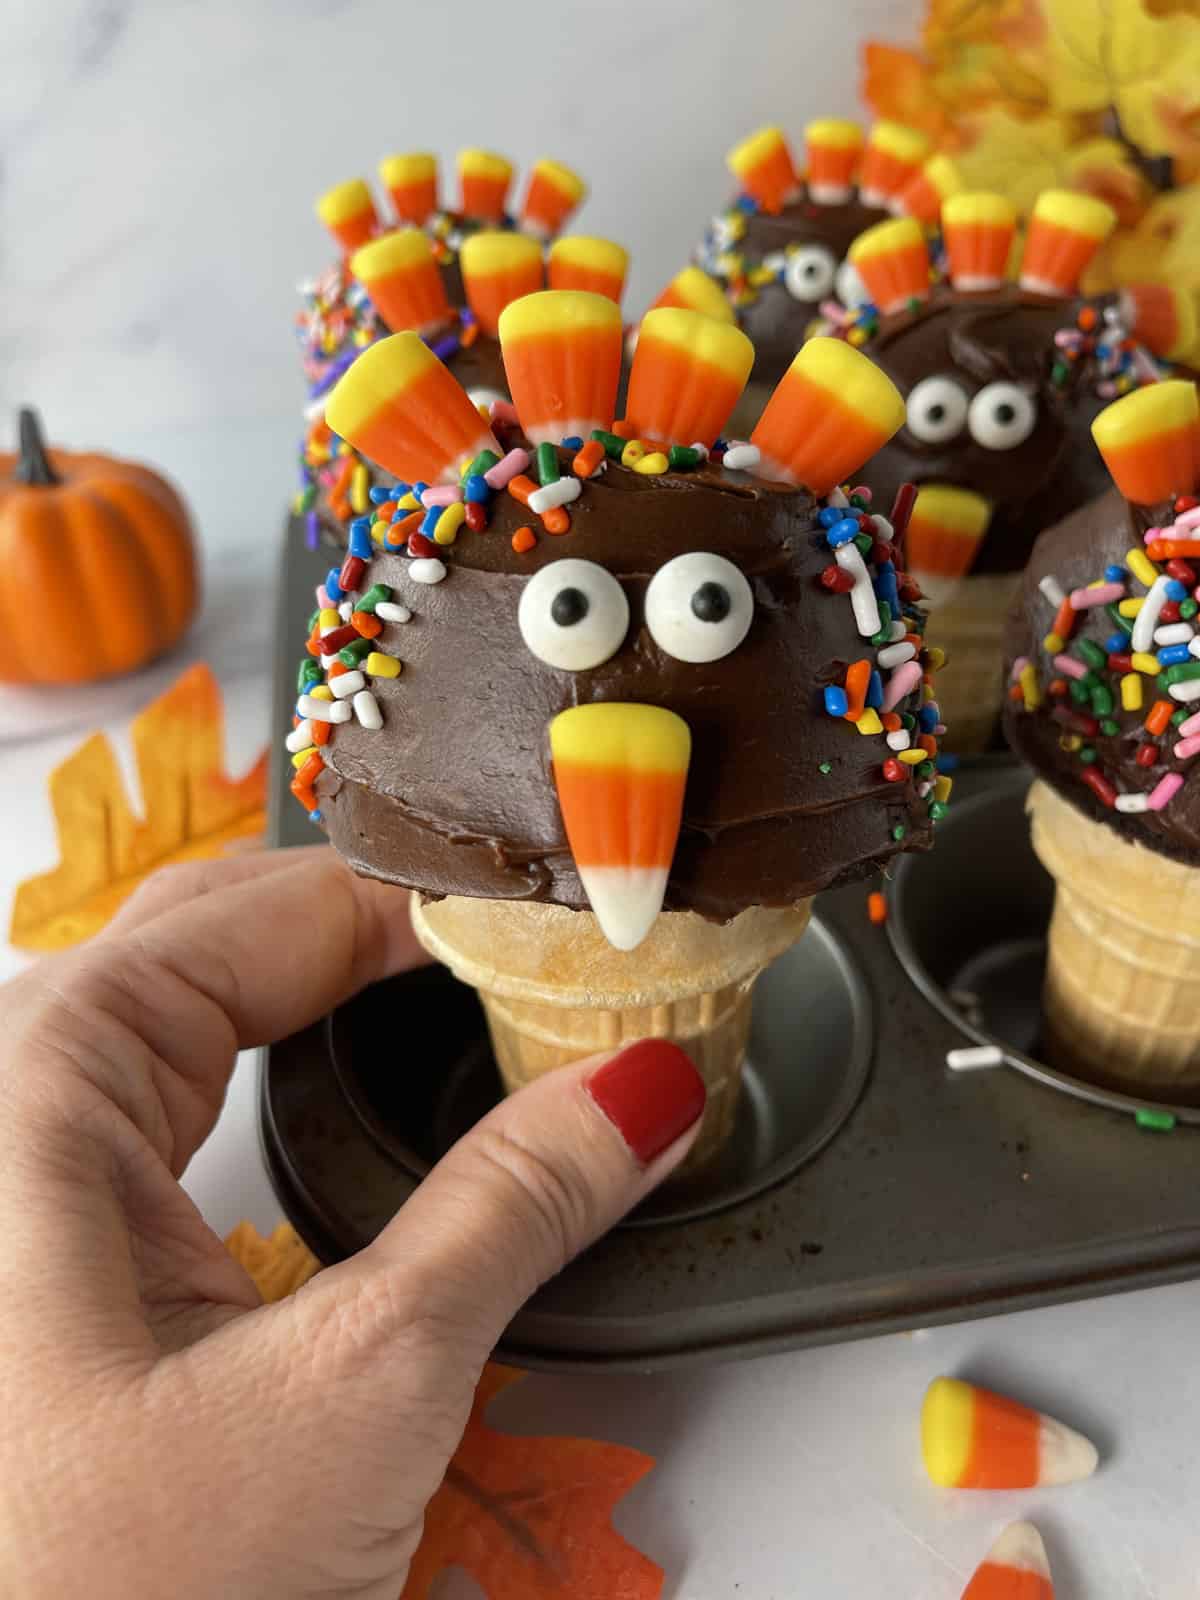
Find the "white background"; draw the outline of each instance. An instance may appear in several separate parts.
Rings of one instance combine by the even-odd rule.
[[[38,699],[0,691],[0,920],[16,880],[56,857],[44,796],[47,775],[92,724],[124,734],[129,712],[169,681],[189,653],[211,660],[226,688],[234,769],[243,769],[269,733],[269,602],[283,502],[290,485],[300,382],[289,341],[290,283],[328,255],[309,206],[315,192],[395,148],[490,143],[522,162],[548,152],[581,166],[594,186],[581,226],[626,237],[635,246],[634,311],[681,262],[705,215],[725,194],[721,157],[736,135],[768,117],[798,131],[807,115],[853,108],[858,33],[913,34],[914,7],[873,2],[696,8],[675,4],[461,6],[149,0],[54,0],[37,8],[8,1],[0,75],[4,175],[0,265],[0,401],[36,400],[62,443],[110,445],[168,468],[190,497],[205,544],[208,606],[187,651],[147,676],[101,691]],[[498,1404],[495,1420],[520,1431],[590,1433],[646,1448],[662,1463],[618,1511],[618,1526],[668,1569],[667,1600],[953,1600],[1003,1522],[1031,1514],[1047,1536],[1060,1600],[1192,1600],[1200,1591],[1197,1339],[1200,1286],[1182,1287],[660,1379],[534,1377]],[[1088,1484],[1040,1494],[957,1496],[932,1490],[920,1471],[916,1425],[922,1390],[939,1371],[973,1376],[1055,1409],[1100,1443],[1102,1471]],[[189,1174],[189,1185],[219,1231],[244,1214],[268,1229],[280,1215],[258,1163],[249,1062],[242,1062],[222,1125]],[[19,963],[0,949],[0,976]]]

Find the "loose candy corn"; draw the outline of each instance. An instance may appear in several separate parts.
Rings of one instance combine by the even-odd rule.
[[[725,322],[734,323],[735,313],[720,283],[699,267],[690,266],[681,270],[660,294],[651,309],[676,308],[696,311]]]
[[[642,322],[630,376],[625,420],[635,435],[685,446],[696,440],[708,445],[715,441],[741,395],[754,360],[753,346],[742,330],[695,312],[672,307],[650,310]]]
[[[370,460],[406,481],[458,482],[459,463],[487,449],[500,456],[499,446],[461,386],[414,331],[397,333],[370,346],[339,380],[328,401],[325,418],[332,430]]]
[[[1030,1523],[1015,1523],[1006,1528],[993,1545],[987,1557],[974,1574],[962,1596],[962,1600],[1054,1600],[1054,1590],[1044,1544],[1038,1531]]]
[[[904,400],[890,379],[854,347],[833,338],[812,338],[804,345],[776,387],[750,439],[761,450],[760,474],[803,484],[813,493],[821,496],[851,476],[899,429],[905,418]]]
[[[548,263],[548,281],[550,289],[578,289],[603,295],[619,304],[623,293],[629,258],[626,249],[609,239],[578,235],[569,235],[559,239],[550,247]]]
[[[535,444],[570,437],[586,439],[594,429],[607,429],[612,422],[620,373],[623,333],[619,308],[609,298],[584,291],[551,289],[530,295],[509,305],[499,319],[499,337],[511,395],[525,433]]]
[[[363,285],[389,330],[395,333],[409,328],[421,331],[432,329],[448,321],[451,313],[442,278],[426,234],[418,227],[405,227],[372,241],[355,252],[351,259],[351,271]]]
[[[512,301],[541,289],[544,282],[541,245],[528,235],[507,231],[481,231],[463,240],[459,259],[468,303],[482,331],[495,338],[501,313]]]
[[[858,236],[848,250],[848,260],[857,270],[865,285],[871,300],[885,313],[903,308],[911,301],[927,298],[931,289],[930,268],[928,250],[920,224],[913,218],[901,218],[877,224]]]
[[[923,578],[957,579],[968,573],[974,563],[991,517],[991,504],[986,498],[972,491],[941,484],[930,484],[919,488],[908,526],[906,548],[910,572]]]
[[[936,153],[925,160],[915,174],[890,202],[891,207],[897,214],[911,216],[928,227],[938,222],[944,203],[963,189],[963,182],[957,166],[949,157]]]
[[[388,192],[397,217],[401,222],[420,226],[437,210],[437,161],[431,153],[415,152],[386,157],[379,165],[380,176]]]
[[[806,181],[809,198],[819,204],[841,204],[848,200],[864,145],[864,137],[861,125],[845,119],[825,118],[809,122],[804,129],[806,157]]]
[[[883,207],[899,195],[914,177],[929,152],[929,140],[924,134],[896,122],[880,121],[872,128],[864,153],[859,181],[860,198],[865,205]]]
[[[1196,483],[1196,441],[1200,418],[1196,388],[1189,380],[1175,379],[1144,387],[1120,398],[1100,412],[1092,424],[1092,435],[1118,489],[1127,500],[1149,506],[1175,495],[1191,493]]]
[[[341,248],[348,253],[354,251],[369,240],[378,229],[378,220],[370,190],[364,180],[357,178],[340,184],[324,193],[316,203],[316,214],[329,230]]]
[[[1056,296],[1066,296],[1076,292],[1084,271],[1116,222],[1115,212],[1107,204],[1090,196],[1063,190],[1049,190],[1042,193],[1035,203],[1026,239],[1020,273],[1020,286],[1029,291]]]
[[[926,1394],[921,1417],[922,1451],[927,1472],[934,1483],[947,1488],[1004,1489],[1066,1484],[1092,1475],[1099,1459],[1095,1448],[1086,1438],[1064,1425],[1017,1402],[961,1381],[942,1377],[934,1380]]]
[[[506,201],[513,170],[511,163],[505,158],[494,153],[479,149],[466,149],[458,153],[457,164],[460,187],[460,206],[464,215],[476,221],[499,222],[504,218]]]
[[[618,949],[633,950],[645,938],[661,909],[678,838],[691,745],[688,725],[674,713],[655,706],[595,701],[563,712],[551,720],[549,732],[554,776],[567,839],[588,901],[606,938]]]
[[[578,174],[564,164],[544,158],[538,160],[532,169],[521,209],[521,224],[525,230],[543,238],[557,234],[565,224],[567,219],[582,202],[587,192],[586,183]]]
[[[948,262],[948,275],[954,288],[965,291],[993,289],[1005,281],[1016,228],[1016,211],[1010,201],[1002,195],[984,192],[954,194],[942,206],[942,231]]]
[[[752,196],[764,210],[777,214],[799,185],[786,135],[777,127],[765,127],[752,134],[735,146],[727,155],[727,165],[745,192]]]
[[[1126,287],[1121,293],[1120,308],[1130,331],[1155,354],[1166,360],[1179,360],[1195,343],[1199,332],[1195,307],[1190,292],[1163,284],[1139,284]]]

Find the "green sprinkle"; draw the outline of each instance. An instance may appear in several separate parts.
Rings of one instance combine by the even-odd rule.
[[[373,614],[377,605],[382,602],[389,602],[392,598],[393,591],[390,587],[381,583],[373,584],[357,603],[355,609],[361,612]]]
[[[1128,634],[1132,634],[1132,619],[1122,616],[1116,604],[1109,604],[1104,609],[1115,627]]]
[[[1115,737],[1119,735],[1120,731],[1119,724],[1114,721],[1109,717],[1101,721],[1101,733],[1107,737]]]
[[[318,622],[320,614],[319,609],[312,613],[308,621],[306,632],[310,634]]]
[[[499,462],[500,457],[489,449],[483,449],[467,467],[461,476],[460,482],[474,475],[482,476]]]
[[[862,511],[869,510],[868,502],[858,495],[852,495],[849,500],[849,507]]]
[[[922,780],[931,779],[936,775],[936,769],[932,761],[924,761],[916,765],[915,774],[917,778]]]
[[[1190,620],[1197,615],[1200,610],[1200,606],[1195,599],[1189,598],[1180,603],[1179,607],[1181,619]]]
[[[322,672],[316,661],[308,657],[300,663],[297,679],[297,692],[301,694],[305,693],[310,685],[322,682]]]
[[[906,837],[907,831],[905,824],[897,824],[892,830],[892,839],[896,842],[900,842]]]
[[[1104,683],[1098,683],[1091,688],[1090,699],[1093,712],[1097,717],[1108,717],[1114,709],[1114,702],[1111,690]]]
[[[692,470],[699,466],[701,459],[700,453],[691,447],[685,446],[672,445],[668,452],[668,464],[670,469],[674,471],[683,471]]]
[[[1177,727],[1187,720],[1192,713],[1187,707],[1182,707],[1173,713],[1170,720],[1172,725]]]
[[[1097,753],[1094,747],[1085,745],[1080,748],[1077,753],[1079,760],[1085,765],[1089,765],[1093,763],[1097,760]]]
[[[1051,376],[1051,382],[1056,386],[1060,386],[1065,383],[1067,378],[1069,369],[1064,363],[1056,361],[1052,367]]]
[[[1176,1125],[1177,1118],[1172,1112],[1143,1108],[1136,1111],[1135,1120],[1138,1127],[1150,1131],[1168,1132],[1173,1130]]]
[[[874,545],[874,540],[871,535],[864,532],[856,536],[853,542],[859,551],[864,557],[869,556],[873,549]]]
[[[298,507],[300,511],[306,511],[311,508],[315,501],[316,497],[316,487],[312,484],[307,485],[298,498]]]
[[[1068,692],[1071,699],[1076,705],[1087,706],[1090,702],[1089,688],[1085,681],[1080,679],[1068,678]]]
[[[339,651],[337,659],[348,668],[354,669],[369,654],[375,649],[374,641],[365,638],[354,641]]]
[[[916,718],[913,714],[905,712],[900,713],[902,725],[905,731],[912,732],[917,725]]]
[[[823,775],[829,775],[832,771],[832,762],[824,761],[819,764],[818,770]]]
[[[1076,641],[1076,652],[1091,668],[1103,670],[1107,663],[1107,656],[1101,647],[1091,640],[1084,638]]]
[[[534,462],[539,484],[545,486],[558,481],[561,475],[559,469],[557,452],[555,446],[549,442],[542,442],[535,447]]]
[[[892,617],[890,603],[886,601],[878,601],[878,609],[881,621],[880,629],[870,637],[870,644],[877,646],[883,646],[890,642]]]
[[[946,802],[934,801],[930,803],[928,810],[929,817],[935,822],[942,820],[948,813],[949,807]]]
[[[1166,678],[1168,685],[1200,679],[1200,661],[1189,663],[1182,663],[1170,666],[1165,673],[1159,676]]]
[[[603,444],[607,458],[620,461],[627,441],[612,433],[599,429],[594,429],[589,437]]]

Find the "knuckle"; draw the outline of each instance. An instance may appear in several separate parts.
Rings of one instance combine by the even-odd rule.
[[[491,1202],[499,1204],[508,1212],[520,1239],[533,1241],[541,1258],[564,1262],[572,1257],[596,1231],[596,1203],[590,1186],[563,1150],[552,1158],[508,1130],[483,1125],[471,1137],[472,1156],[482,1169]]]

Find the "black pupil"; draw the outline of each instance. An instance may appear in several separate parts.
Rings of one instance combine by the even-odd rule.
[[[1011,424],[1016,418],[1016,409],[1010,402],[1003,402],[996,405],[994,415],[996,421],[1002,425]]]
[[[945,419],[946,413],[946,409],[943,403],[938,402],[930,405],[927,412],[927,417],[929,421],[936,424],[941,422]]]
[[[731,599],[727,590],[721,585],[715,582],[707,582],[699,587],[694,593],[691,600],[691,609],[698,620],[709,623],[718,623],[727,617],[731,608]]]
[[[588,614],[589,602],[587,596],[577,588],[569,587],[558,592],[553,599],[550,609],[553,622],[562,627],[567,627],[577,624]]]

